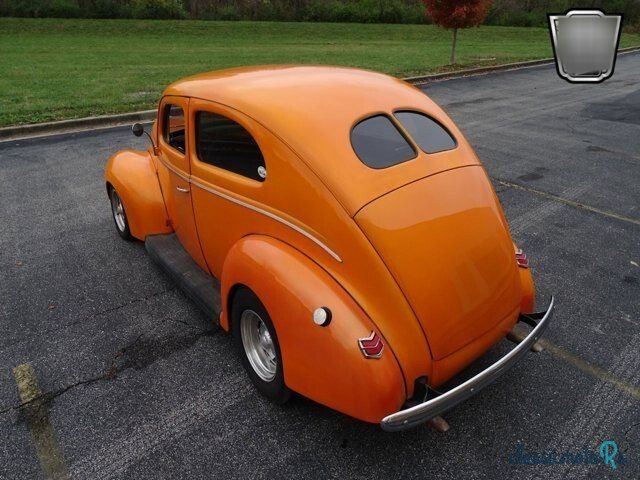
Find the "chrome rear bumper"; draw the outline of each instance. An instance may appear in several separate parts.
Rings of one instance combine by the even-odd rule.
[[[448,410],[476,394],[485,387],[494,381],[516,363],[532,346],[540,337],[552,316],[554,304],[554,300],[552,296],[547,311],[520,316],[519,320],[532,326],[533,330],[512,350],[498,361],[483,371],[456,387],[432,399],[389,415],[381,421],[381,427],[387,431],[401,431],[418,425]]]

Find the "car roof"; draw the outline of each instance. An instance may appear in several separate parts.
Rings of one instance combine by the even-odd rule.
[[[445,113],[421,91],[396,78],[375,72],[352,68],[321,66],[276,65],[271,66],[234,68],[195,75],[175,82],[166,89],[164,94],[198,98],[219,103],[235,109],[259,122],[286,143],[318,176],[351,215],[373,199],[423,176],[425,159],[421,152],[417,159],[383,170],[375,170],[365,166],[352,149],[350,137],[353,126],[361,120],[378,113],[390,114],[395,110],[409,109],[422,111],[437,119],[457,137],[461,135]]]

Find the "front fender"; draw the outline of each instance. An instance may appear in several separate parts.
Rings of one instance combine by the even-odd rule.
[[[294,248],[270,237],[254,235],[242,239],[231,248],[224,262],[221,282],[222,298],[226,300],[221,318],[222,327],[229,331],[229,309],[235,287],[242,285],[248,287],[260,298],[270,315],[276,330],[281,350],[285,382],[289,388],[315,401],[364,421],[379,422],[385,415],[398,410],[404,402],[405,388],[402,373],[390,346],[383,337],[386,346],[380,359],[365,359],[358,346],[358,339],[369,336],[375,327],[367,316],[342,287],[320,267]],[[332,312],[332,320],[326,328],[316,325],[312,318],[314,309],[327,306]]]
[[[116,153],[109,159],[105,168],[105,179],[107,186],[111,185],[116,189],[123,203],[132,236],[143,241],[148,235],[171,233],[172,229],[168,220],[164,202],[157,175],[149,151],[124,150]]]

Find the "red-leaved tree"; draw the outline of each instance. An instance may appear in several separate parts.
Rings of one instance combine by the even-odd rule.
[[[467,28],[479,25],[484,21],[492,4],[492,0],[423,0],[428,13],[434,24],[453,30],[453,39],[450,60],[450,64],[455,64],[455,51],[457,39],[457,30],[460,28]]]

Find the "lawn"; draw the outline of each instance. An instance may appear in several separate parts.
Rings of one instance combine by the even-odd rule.
[[[417,25],[330,24],[310,23],[102,20],[20,19],[0,18],[0,126],[39,122],[153,108],[166,84],[189,74],[240,65],[294,63],[345,65],[378,70],[401,77],[446,70],[452,33],[433,26]],[[482,27],[461,31],[458,41],[458,68],[543,58],[552,56],[548,30],[539,28]],[[640,45],[640,35],[624,35],[620,46]]]

